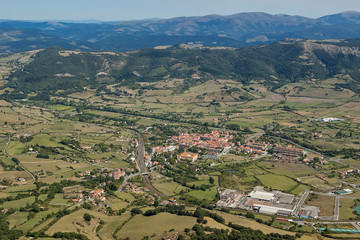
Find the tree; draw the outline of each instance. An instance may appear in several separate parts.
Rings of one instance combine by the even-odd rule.
[[[209,181],[211,184],[214,184],[214,179],[215,178],[211,177],[210,176]]]
[[[85,213],[83,217],[84,220],[88,222],[91,221],[92,216],[90,214],[86,213]]]
[[[138,208],[133,208],[131,211],[131,215],[133,216],[137,214],[142,214],[142,210]]]

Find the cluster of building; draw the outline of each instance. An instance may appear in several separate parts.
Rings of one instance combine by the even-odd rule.
[[[304,150],[297,148],[291,146],[285,147],[278,145],[272,145],[268,142],[262,142],[253,140],[249,140],[248,142],[244,144],[239,147],[239,150],[247,154],[252,154],[251,157],[256,158],[264,156],[267,154],[269,149],[271,149],[275,158],[269,158],[269,161],[279,162],[296,163],[300,163],[300,159],[304,154]]]
[[[317,219],[319,217],[320,209],[319,207],[315,206],[302,206],[300,210],[298,211],[297,216],[297,217],[301,218],[312,219]]]
[[[76,186],[65,187],[61,190],[63,190],[64,198],[67,199],[71,200],[75,203],[80,203],[86,201],[93,205],[94,208],[97,208],[102,209],[101,205],[100,208],[96,202],[97,201],[101,203],[105,203],[106,201],[105,193],[104,189],[94,189],[88,192],[84,192],[84,187],[80,185],[74,185]]]
[[[357,173],[360,171],[356,169],[357,170],[351,169],[347,169],[349,170],[339,171],[338,172],[338,173],[343,179],[349,176],[349,174],[353,173]]]
[[[178,149],[179,147],[180,146],[167,145],[165,146],[159,146],[152,148],[152,153],[156,154],[160,154],[168,152],[172,152]]]
[[[63,190],[64,198],[67,199],[72,199],[73,202],[80,202],[84,200],[84,196],[83,191],[84,193],[84,187],[79,185],[75,185],[77,186],[65,187],[61,190]]]
[[[273,215],[278,215],[289,216],[293,214],[295,210],[295,205],[293,202],[295,197],[293,194],[289,194],[283,193],[279,191],[268,192],[263,190],[263,187],[255,187],[253,191],[248,194],[239,193],[234,190],[230,190],[228,189],[220,192],[220,199],[217,203],[217,206],[224,207],[236,208],[245,210],[250,211],[255,211],[261,213]]]
[[[164,200],[159,204],[161,205],[165,205],[163,206],[170,205],[179,205],[176,200],[177,199],[171,198],[167,199],[169,200]]]
[[[252,154],[251,157],[256,158],[267,154],[266,150],[271,146],[268,142],[262,142],[251,140],[250,139],[247,143],[239,147],[240,151],[241,151],[248,154]]]
[[[119,168],[111,169],[107,168],[103,168],[99,170],[92,170],[94,171],[87,170],[83,172],[79,172],[75,174],[76,177],[83,178],[91,178],[95,177],[99,174],[109,177],[115,180],[119,180],[122,177],[128,174],[134,173],[136,170],[133,168]],[[74,181],[76,181],[76,178],[74,178]]]
[[[224,149],[233,147],[235,143],[229,142],[234,137],[230,132],[226,132],[212,131],[211,133],[205,134],[179,134],[181,135],[170,137],[170,141],[174,142],[176,146],[186,149],[196,146],[197,147],[211,153],[221,153]]]
[[[129,183],[122,189],[125,191],[140,192],[147,192],[150,190],[146,187],[139,187],[135,184],[130,182],[131,183]]]
[[[275,156],[277,156],[280,162],[299,163],[300,163],[299,158],[303,156],[304,154],[304,150],[298,148],[292,147],[274,146],[272,149],[274,157]]]

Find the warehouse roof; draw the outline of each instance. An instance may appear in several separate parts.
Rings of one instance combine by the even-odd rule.
[[[271,201],[274,197],[275,194],[273,193],[262,191],[253,191],[248,195],[252,198],[254,198],[262,200]]]

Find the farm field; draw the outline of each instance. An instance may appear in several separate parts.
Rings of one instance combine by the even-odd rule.
[[[320,216],[333,216],[334,214],[335,201],[335,197],[328,196],[316,194],[310,194],[307,200],[306,199],[306,204],[312,206],[316,206],[320,208]]]
[[[187,79],[173,79],[169,76],[159,81],[135,82],[131,86],[118,82],[107,83],[104,79],[96,78],[103,87],[86,86],[79,92],[61,89],[51,96],[49,101],[31,100],[38,93],[30,93],[25,100],[0,100],[0,195],[1,201],[0,210],[9,211],[6,216],[11,228],[31,234],[43,230],[50,236],[57,232],[70,232],[80,234],[90,239],[144,239],[160,239],[164,236],[189,235],[183,229],[190,229],[201,220],[191,216],[180,216],[163,211],[182,206],[191,214],[200,206],[223,217],[226,221],[269,234],[273,233],[294,235],[301,231],[307,232],[299,240],[327,239],[312,232],[312,226],[296,226],[289,231],[283,230],[284,224],[273,220],[271,215],[265,215],[252,211],[215,207],[224,189],[235,190],[245,196],[257,186],[265,187],[265,191],[281,191],[294,194],[297,201],[306,190],[326,193],[336,189],[350,188],[355,191],[347,197],[359,197],[359,191],[351,184],[360,185],[358,172],[348,170],[360,168],[359,154],[360,106],[357,92],[339,86],[338,82],[347,83],[344,79],[317,80],[310,84],[305,80],[290,82],[277,87],[264,85],[260,80],[250,80],[246,83],[231,79],[209,79],[205,76],[198,77],[195,73]],[[311,195],[305,204],[321,208],[320,216],[333,216],[334,196]],[[351,220],[360,218],[353,211],[354,199],[340,198],[340,220]],[[283,158],[273,153],[276,145],[304,150],[300,156]],[[152,192],[139,173],[143,159],[152,159],[147,162],[151,185],[158,193]],[[232,231],[229,227],[205,215],[201,226]],[[188,145],[170,139],[183,134],[197,134],[202,136]],[[246,153],[239,147],[251,143],[250,139],[259,144],[263,152],[260,156],[254,156],[255,148]],[[205,141],[213,131],[218,132],[221,138],[209,143],[209,148],[200,147],[199,141]],[[180,155],[186,150],[199,156],[194,162],[181,162]],[[139,139],[138,134],[144,139],[144,158],[139,158]],[[342,121],[332,122],[314,121],[323,117],[339,117]],[[166,71],[164,66],[151,70],[151,77]],[[229,149],[212,147],[221,141],[229,145]],[[64,52],[63,57],[80,53]],[[156,147],[165,148],[164,152],[156,152]],[[0,94],[13,89],[0,89]],[[179,64],[179,70],[189,67]],[[0,87],[6,83],[0,78]],[[32,183],[31,173],[37,181]],[[221,157],[213,156],[222,151]],[[169,145],[177,147],[170,151]],[[239,215],[248,213],[247,218]],[[4,148],[10,157],[3,153]],[[285,228],[293,224],[286,223]]]
[[[295,181],[287,177],[279,175],[271,174],[266,174],[264,175],[258,175],[257,178],[261,181],[264,186],[269,188],[278,190],[283,191],[289,191],[293,189],[297,184]]]
[[[192,217],[183,216],[179,216],[166,213],[161,213],[157,215],[149,217],[140,216],[136,216],[124,225],[121,229],[116,235],[120,238],[132,237],[130,239],[141,239],[145,236],[160,236],[167,233],[172,229],[176,232],[183,233],[185,228],[191,228],[196,222],[196,218]],[[140,229],[139,226],[143,226]]]
[[[244,217],[242,217],[227,213],[216,211],[216,213],[223,217],[226,221],[227,222],[231,222],[245,227],[249,227],[256,230],[260,230],[266,234],[274,233],[285,234],[294,235],[293,233],[275,228],[265,225],[257,223],[255,220],[250,220]]]

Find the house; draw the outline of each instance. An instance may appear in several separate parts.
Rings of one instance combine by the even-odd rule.
[[[178,160],[189,160],[193,162],[198,159],[198,154],[193,153],[189,152],[185,152],[183,153],[178,156]]]

